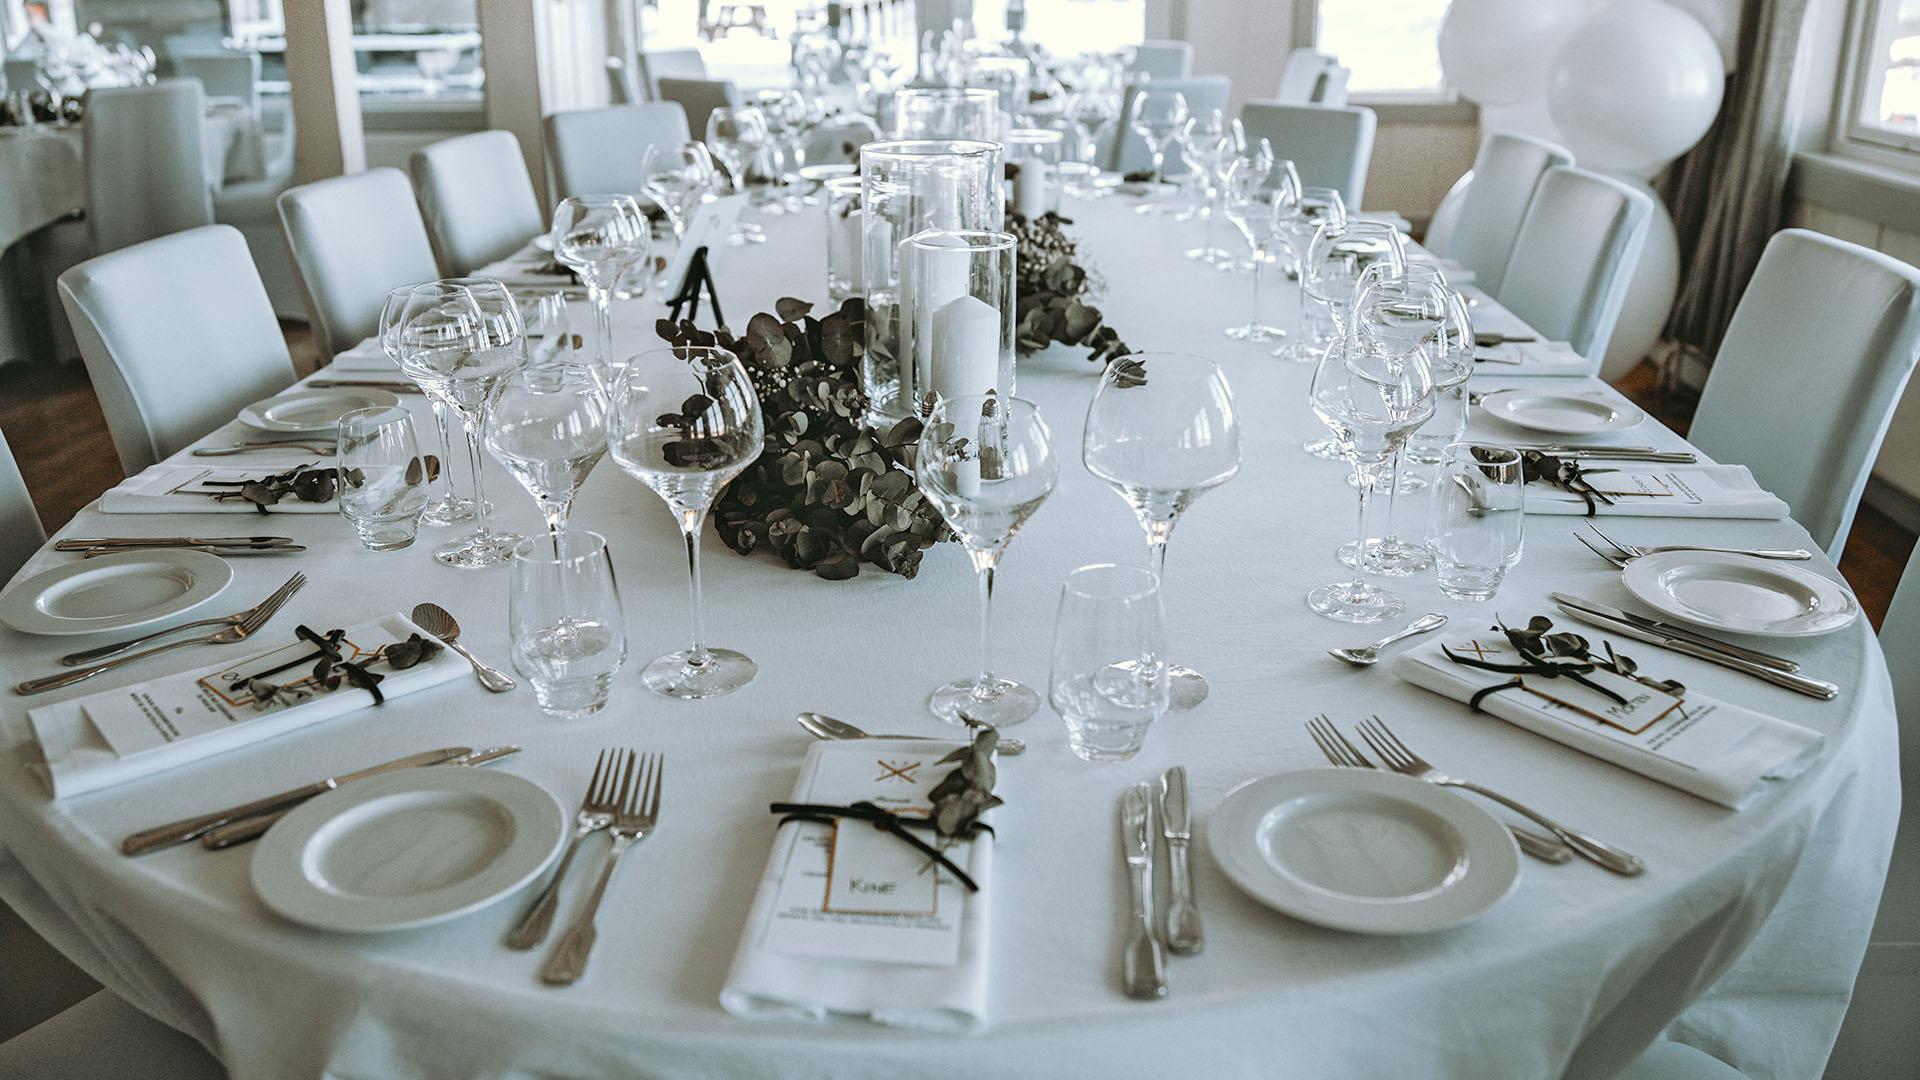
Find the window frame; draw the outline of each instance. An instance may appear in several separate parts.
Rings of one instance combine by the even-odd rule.
[[[1419,109],[1434,106],[1455,106],[1465,104],[1451,85],[1446,82],[1443,71],[1441,86],[1433,90],[1408,89],[1355,91],[1349,94],[1349,104],[1363,106],[1396,106],[1409,109]],[[1317,48],[1319,44],[1320,6],[1326,0],[1296,0],[1293,9],[1293,28],[1292,39],[1297,45]]]
[[[1836,101],[1837,115],[1831,142],[1834,152],[1909,171],[1920,171],[1920,131],[1908,132],[1868,122],[1861,115],[1862,106],[1868,98],[1868,82],[1878,67],[1877,44],[1881,29],[1895,16],[1896,0],[1850,0],[1844,57]]]

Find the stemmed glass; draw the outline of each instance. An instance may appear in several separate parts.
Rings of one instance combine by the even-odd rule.
[[[1083,461],[1088,471],[1116,489],[1134,511],[1146,535],[1151,567],[1156,580],[1163,580],[1167,545],[1177,520],[1200,495],[1234,478],[1241,461],[1240,428],[1231,390],[1219,365],[1202,358],[1171,353],[1142,353],[1119,358],[1110,363],[1089,406],[1083,437]],[[1173,709],[1184,710],[1199,704],[1209,694],[1206,679],[1188,667],[1171,667]]]
[[[1225,177],[1238,152],[1231,127],[1226,123],[1220,110],[1212,109],[1192,115],[1184,127],[1181,136],[1183,153],[1195,169],[1202,188],[1204,205],[1200,211],[1206,220],[1202,246],[1185,251],[1186,258],[1211,263],[1234,257],[1233,253],[1216,246],[1213,241],[1216,218],[1223,212],[1221,204]]]
[[[751,107],[720,107],[709,114],[705,135],[708,149],[726,170],[729,192],[745,192],[748,188],[749,171],[771,139],[766,117],[759,109]],[[766,242],[765,234],[756,226],[749,228],[743,221],[728,239],[730,246]]]
[[[1076,154],[1083,167],[1085,185],[1080,194],[1090,198],[1106,197],[1110,192],[1097,184],[1101,169],[1095,162],[1099,132],[1114,119],[1115,107],[1110,96],[1103,93],[1082,91],[1069,98],[1064,113],[1077,132]]]
[[[1331,222],[1336,229],[1345,227],[1347,215],[1343,200],[1336,189],[1324,187],[1302,187],[1294,212],[1279,220],[1279,237],[1290,262],[1289,269],[1296,282],[1296,333],[1292,340],[1271,351],[1275,357],[1301,363],[1315,363],[1328,340],[1310,320],[1305,281],[1305,261],[1321,225]]]
[[[1435,417],[1409,440],[1405,453],[1405,459],[1423,465],[1439,465],[1446,447],[1464,438],[1468,420],[1468,395],[1466,384],[1474,372],[1474,335],[1468,300],[1458,289],[1447,288],[1447,321],[1441,335],[1430,352],[1434,357]]]
[[[554,210],[551,232],[555,259],[575,272],[585,286],[596,311],[598,336],[595,360],[603,372],[610,371],[614,362],[610,310],[615,287],[629,270],[645,262],[651,252],[651,229],[636,200],[628,195],[587,195],[564,198]]]
[[[1387,223],[1329,218],[1318,228],[1303,258],[1299,284],[1305,298],[1313,302],[1318,317],[1324,318],[1329,332],[1323,336],[1316,330],[1313,359],[1320,360],[1327,342],[1338,341],[1346,334],[1346,312],[1358,288],[1360,275],[1376,261],[1402,269],[1406,264],[1403,241],[1397,230]],[[1343,460],[1347,457],[1338,440],[1332,437],[1304,442],[1303,450],[1313,456],[1328,460]]]
[[[1223,205],[1226,215],[1248,241],[1253,257],[1253,306],[1248,324],[1226,328],[1225,335],[1236,340],[1260,342],[1286,336],[1286,330],[1261,322],[1261,284],[1269,257],[1268,250],[1280,220],[1293,213],[1299,194],[1288,173],[1280,174],[1281,184],[1269,189],[1252,159],[1240,159],[1230,167],[1223,186]]]
[[[999,727],[1021,722],[1036,713],[1041,698],[1030,688],[993,672],[991,606],[995,569],[1011,540],[1053,490],[1058,478],[1058,464],[1052,449],[1050,431],[1037,406],[1025,399],[988,394],[940,398],[927,419],[917,447],[915,471],[919,486],[964,544],[978,576],[980,595],[980,673],[975,677],[955,680],[934,690],[928,704],[934,715],[952,724],[979,723]]]
[[[529,368],[508,378],[494,406],[486,435],[486,446],[535,498],[554,543],[565,529],[573,499],[607,449],[609,401],[599,376],[585,365],[569,364]]]
[[[427,398],[436,420],[441,467],[436,480],[430,481],[430,486],[437,489],[437,494],[432,495],[420,519],[422,524],[437,526],[465,523],[475,516],[474,500],[461,497],[455,489],[452,473],[451,430],[453,422],[451,405],[439,396],[428,394]],[[383,351],[396,366],[400,365],[401,330],[404,324],[407,303],[416,286],[410,285],[391,290],[380,315],[379,336]]]
[[[704,145],[698,142],[690,142],[661,153],[658,147],[650,147],[646,155],[644,191],[664,209],[676,239],[683,238],[694,209],[713,196],[719,181],[712,157]]]
[[[1141,89],[1134,97],[1128,117],[1128,125],[1146,144],[1152,157],[1151,181],[1156,191],[1163,180],[1163,168],[1166,154],[1189,117],[1189,106],[1183,94],[1177,91],[1153,89],[1149,86]],[[1149,203],[1135,208],[1136,213],[1158,213],[1163,209],[1158,203]]]
[[[659,495],[676,515],[688,552],[691,629],[691,647],[655,659],[642,671],[642,679],[652,691],[670,697],[695,699],[725,695],[750,683],[757,672],[757,664],[741,652],[706,645],[702,613],[699,543],[702,526],[722,488],[761,455],[765,438],[760,402],[746,371],[732,352],[712,346],[682,346],[647,350],[629,361],[616,385],[609,424],[609,448],[616,463]]]
[[[767,89],[755,93],[754,102],[765,121],[768,134],[768,147],[772,152],[773,192],[766,205],[768,214],[782,215],[797,209],[797,200],[789,196],[792,182],[797,182],[798,158],[804,143],[807,105],[806,100],[798,90]]]

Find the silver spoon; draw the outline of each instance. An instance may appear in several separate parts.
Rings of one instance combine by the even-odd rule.
[[[797,714],[796,719],[799,724],[817,738],[829,740],[853,740],[874,738],[923,740],[951,742],[956,740],[937,737],[916,735],[872,734],[856,726],[823,714],[804,711]],[[1024,741],[1017,739],[1002,738],[997,745],[997,752],[1010,756],[1021,754],[1025,749]]]
[[[513,690],[517,684],[513,678],[483,662],[464,646],[456,642],[461,628],[450,612],[434,603],[424,602],[414,608],[410,616],[413,622],[428,633],[439,639],[469,662],[482,686],[490,692],[501,693]]]
[[[1379,650],[1399,640],[1438,629],[1448,622],[1447,615],[1435,612],[1430,612],[1421,616],[1402,630],[1362,648],[1341,648],[1329,650],[1330,655],[1356,666],[1370,666],[1379,659]]]

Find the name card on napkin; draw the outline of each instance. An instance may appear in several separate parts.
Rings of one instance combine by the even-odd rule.
[[[1786,503],[1760,487],[1746,468],[1738,465],[1704,465],[1661,468],[1638,468],[1601,461],[1583,468],[1583,479],[1615,500],[1612,505],[1599,504],[1597,514],[1625,516],[1776,519],[1787,517]],[[1586,515],[1589,507],[1579,495],[1540,481],[1526,485],[1526,513]]]

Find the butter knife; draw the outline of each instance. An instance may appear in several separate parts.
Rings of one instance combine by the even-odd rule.
[[[208,850],[223,850],[259,837],[300,804],[238,820],[208,832],[200,837],[201,845]],[[521,747],[510,745],[475,751],[443,762],[427,762],[422,765],[479,766],[518,752]]]
[[[1798,672],[1798,663],[1787,658],[1723,641],[1687,628],[1632,613],[1603,603],[1554,591],[1550,596],[1557,604],[1589,611],[1616,621],[1629,624],[1658,635],[1690,641],[1700,646],[1722,652],[1753,663],[1787,672]]]
[[[1204,936],[1199,912],[1195,901],[1189,862],[1190,830],[1190,807],[1186,773],[1183,766],[1172,766],[1162,777],[1159,788],[1161,828],[1167,846],[1171,889],[1165,924],[1167,950],[1178,955],[1198,954],[1204,947]]]
[[[1758,678],[1808,696],[1823,700],[1831,700],[1837,696],[1840,688],[1834,684],[1750,662],[1697,644],[1685,639],[1668,636],[1561,602],[1560,608],[1577,619],[1632,639],[1650,643]]]
[[[1152,913],[1153,887],[1152,861],[1153,835],[1151,824],[1153,797],[1151,783],[1141,782],[1128,789],[1122,801],[1121,815],[1123,850],[1131,885],[1130,932],[1124,949],[1122,971],[1124,989],[1129,996],[1141,999],[1157,999],[1166,996],[1168,989],[1164,948],[1156,933]]]

